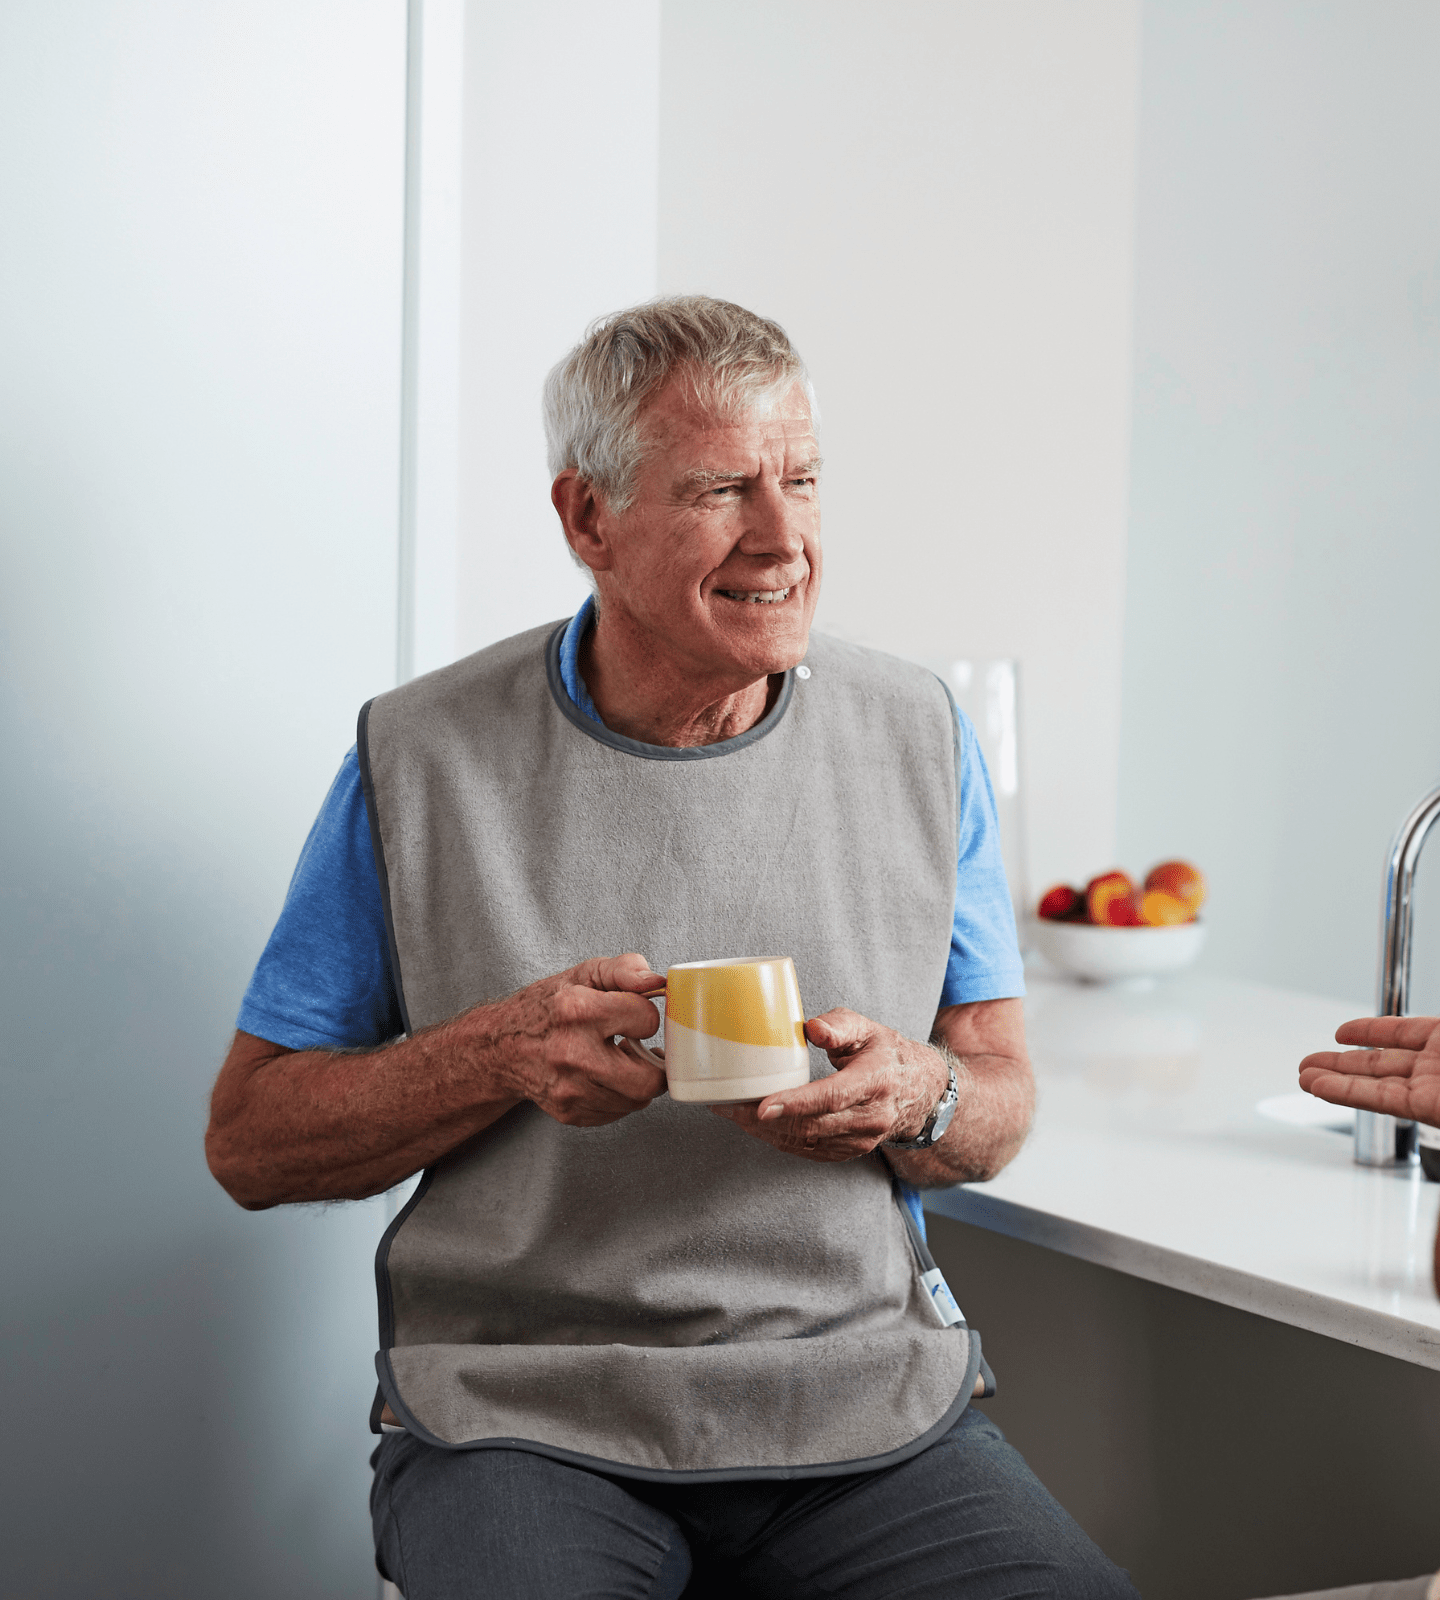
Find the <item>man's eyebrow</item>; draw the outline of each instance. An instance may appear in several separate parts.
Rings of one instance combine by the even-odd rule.
[[[686,489],[699,489],[723,483],[748,481],[753,474],[737,470],[695,468],[685,473],[682,479],[682,487]],[[818,473],[823,463],[823,458],[817,454],[786,473],[786,477],[800,477]]]

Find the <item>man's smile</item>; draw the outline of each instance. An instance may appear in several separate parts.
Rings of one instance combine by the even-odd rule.
[[[746,604],[773,605],[785,601],[791,593],[794,586],[768,591],[742,591],[719,588],[716,592],[726,598]]]

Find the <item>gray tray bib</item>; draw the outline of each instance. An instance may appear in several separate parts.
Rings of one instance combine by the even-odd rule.
[[[951,1425],[968,1399],[980,1362],[979,1341],[964,1324],[941,1326],[922,1274],[931,1264],[899,1205],[882,1157],[823,1165],[773,1151],[707,1110],[661,1099],[605,1128],[566,1128],[526,1102],[435,1165],[380,1245],[381,1388],[392,1409],[417,1436],[448,1447],[521,1447],[638,1477],[816,1476],[865,1469],[912,1454]],[[559,624],[522,634],[374,700],[361,713],[360,756],[406,1028],[414,1032],[593,956],[639,949],[655,968],[712,957],[793,955],[808,1015],[842,1004],[915,1038],[929,1037],[948,959],[957,853],[957,734],[952,704],[937,678],[893,659],[813,635],[804,678],[791,672],[766,719],[736,740],[677,751],[623,739],[577,712],[558,680]],[[812,1049],[812,1077],[832,1070]]]

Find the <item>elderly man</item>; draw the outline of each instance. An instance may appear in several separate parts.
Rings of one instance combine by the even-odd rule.
[[[784,1595],[1133,1595],[969,1400],[986,1389],[977,1336],[937,1307],[912,1189],[993,1175],[1020,1147],[1032,1109],[1018,961],[984,765],[941,683],[919,669],[809,634],[820,585],[819,456],[808,377],[781,328],[732,304],[693,297],[659,302],[603,320],[552,374],[545,393],[555,509],[596,594],[571,621],[519,635],[373,701],[301,859],[215,1089],[207,1151],[217,1178],[244,1207],[375,1195],[424,1168],[426,1178],[381,1245],[374,1511],[378,1564],[412,1600],[465,1595]],[[656,1033],[658,966],[742,952],[793,955],[814,1016],[806,1026],[819,1072],[806,1087],[712,1114],[665,1098],[663,1075],[623,1045]]]

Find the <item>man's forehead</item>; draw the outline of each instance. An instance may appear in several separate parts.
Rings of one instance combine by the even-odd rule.
[[[648,420],[652,447],[672,459],[683,458],[697,466],[719,466],[723,461],[754,460],[761,454],[783,453],[787,459],[796,456],[819,457],[808,401],[798,389],[770,408],[753,407],[726,414],[702,408],[692,402],[689,406],[661,405]]]

